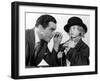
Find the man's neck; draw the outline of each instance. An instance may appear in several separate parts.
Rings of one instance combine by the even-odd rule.
[[[40,38],[38,33],[38,29],[36,27],[35,29],[35,41],[36,43],[40,41]]]
[[[44,41],[42,37],[44,36],[41,35],[39,30],[38,29],[38,28],[35,29],[36,37],[36,41],[37,39],[43,43],[47,43],[45,40]]]

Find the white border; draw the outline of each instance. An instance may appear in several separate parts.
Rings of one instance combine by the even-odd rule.
[[[65,73],[83,72],[95,71],[95,14],[94,10],[78,9],[60,8],[46,7],[48,8],[44,7],[30,6],[19,6],[19,74],[20,76],[27,75],[34,75],[49,74]],[[70,12],[73,14],[89,14],[90,16],[90,40],[91,40],[90,43],[90,48],[91,46],[90,51],[91,56],[90,59],[90,65],[88,66],[80,66],[64,67],[55,67],[39,68],[32,68],[26,69],[25,66],[25,12],[36,12],[36,11],[40,12],[44,12],[44,11],[48,13],[57,13],[61,12],[69,14],[67,13]]]

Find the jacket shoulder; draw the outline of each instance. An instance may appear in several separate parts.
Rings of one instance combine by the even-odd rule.
[[[86,43],[82,41],[82,47],[88,48],[89,50],[89,47]]]
[[[84,49],[85,49],[89,50],[89,46],[82,40],[81,39],[77,45],[76,45],[75,49],[79,50]]]
[[[32,29],[28,29],[26,30],[25,31],[25,39],[27,40],[34,39],[35,35],[34,34],[34,30]]]

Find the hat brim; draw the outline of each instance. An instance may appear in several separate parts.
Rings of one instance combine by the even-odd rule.
[[[70,27],[74,25],[78,25],[82,27],[83,27],[83,30],[84,28],[86,34],[87,30],[87,26],[83,23],[81,24],[66,24],[64,27],[64,29],[68,34],[69,32]]]

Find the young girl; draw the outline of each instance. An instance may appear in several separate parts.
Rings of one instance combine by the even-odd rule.
[[[59,50],[57,55],[58,63],[59,66],[72,66],[85,65],[89,65],[89,49],[88,45],[84,42],[83,41],[82,39],[87,31],[87,27],[86,26],[83,22],[79,17],[71,17],[68,21],[68,25],[67,23],[64,27],[64,29],[69,35],[70,39],[65,42],[59,46]]]

